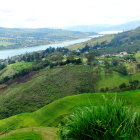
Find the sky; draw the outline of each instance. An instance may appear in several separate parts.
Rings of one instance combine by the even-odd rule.
[[[14,28],[12,27],[29,28],[33,28],[54,27],[62,27],[67,26],[84,25],[105,24],[110,24],[112,25],[125,23],[130,21],[139,20],[140,20],[140,11],[139,7],[140,3],[140,0],[0,0],[0,27],[7,27]]]

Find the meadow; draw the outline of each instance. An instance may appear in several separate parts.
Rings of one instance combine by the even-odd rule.
[[[115,93],[94,93],[80,94],[72,96],[69,96],[55,101],[36,111],[32,113],[24,113],[16,115],[6,119],[0,120],[0,130],[1,134],[3,134],[0,138],[1,138],[5,139],[9,137],[13,137],[12,133],[13,134],[18,137],[17,138],[21,135],[24,137],[29,134],[29,136],[34,137],[39,137],[39,135],[33,132],[38,132],[43,136],[44,131],[46,131],[46,136],[50,135],[56,138],[57,138],[56,133],[58,129],[57,128],[59,125],[59,123],[63,122],[65,118],[79,108],[83,108],[85,106],[96,106],[103,105],[104,96],[110,100],[108,101],[112,101],[113,98],[121,99],[121,100],[125,101],[125,106],[129,107],[135,111],[140,113],[140,101],[139,103],[140,90],[134,90],[136,91],[131,91]],[[29,132],[26,134],[27,130]],[[52,127],[53,128],[48,128],[48,127]],[[42,139],[45,140],[45,138]]]

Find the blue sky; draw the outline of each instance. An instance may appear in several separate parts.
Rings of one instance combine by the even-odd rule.
[[[34,27],[32,28],[41,27],[61,27],[65,26],[82,25],[107,24],[119,24],[124,23],[135,20],[140,20],[140,11],[139,7],[140,3],[140,0],[0,0],[0,26],[3,27]]]

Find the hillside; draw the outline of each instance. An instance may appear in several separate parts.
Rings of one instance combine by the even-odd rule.
[[[81,93],[106,92],[118,92],[122,91],[127,90],[139,89],[140,85],[139,79],[140,75],[139,62],[139,53],[122,57],[108,58],[94,57],[94,63],[88,64],[88,57],[74,55],[73,58],[72,55],[65,56],[59,63],[56,55],[60,56],[60,53],[55,53],[48,56],[46,61],[28,62],[18,62],[11,64],[7,65],[4,69],[1,70],[0,75],[2,79],[0,86],[0,119],[4,118],[21,113],[35,111],[40,108],[58,99],[63,97]],[[69,60],[70,57],[75,60]],[[79,64],[79,59],[81,61]],[[47,60],[51,60],[50,62]]]
[[[129,53],[133,53],[139,51],[140,49],[139,42],[140,44],[140,27],[136,28],[136,29],[124,32],[113,35],[107,35],[97,38],[90,40],[84,43],[74,44],[76,45],[69,46],[66,48],[73,49],[81,49],[87,46],[92,47],[89,49],[96,50],[100,55],[107,54],[116,54],[125,51]]]
[[[86,45],[93,46],[98,44],[99,42],[99,44],[106,41],[106,42],[110,43],[112,39],[113,39],[115,35],[111,34],[113,35],[106,35],[91,39],[91,40],[85,42],[79,43],[72,45],[64,47],[67,48],[71,50],[81,49],[85,47]]]
[[[52,128],[46,128],[44,127],[53,126],[58,126],[58,124],[62,121],[65,116],[71,113],[78,107],[78,108],[84,106],[97,105],[102,104],[104,99],[103,96],[105,96],[109,98],[110,99],[114,97],[120,98],[126,101],[126,106],[131,106],[136,112],[136,110],[139,111],[140,107],[139,97],[140,95],[140,91],[138,90],[134,91],[125,92],[115,93],[107,93],[109,94],[99,93],[81,94],[73,96],[66,97],[58,100],[42,108],[35,112],[31,113],[25,113],[19,114],[3,120],[0,120],[0,131],[4,133],[13,130],[20,129],[16,131],[11,131],[6,137],[10,136],[13,133],[17,132],[17,135],[21,133],[22,132],[27,132],[29,133],[29,137],[31,135],[29,132],[38,132],[42,134],[42,131],[48,131],[55,132],[56,134],[56,129]],[[34,135],[38,135],[35,137],[40,136],[35,133]],[[29,129],[27,129],[23,130],[24,127]],[[49,135],[49,133],[47,134],[46,132],[46,135]],[[0,136],[0,138],[2,137],[4,136]]]
[[[122,83],[126,83],[129,84],[129,80],[132,79],[137,79],[138,74],[137,74],[130,76],[123,76],[120,74],[115,72],[107,75],[103,72],[100,73],[101,77],[99,80],[99,75],[96,73],[92,73],[96,70],[94,70],[88,66],[68,66],[66,67],[55,68],[50,70],[46,68],[42,70],[37,74],[32,77],[32,79],[30,75],[23,77],[18,80],[14,80],[9,86],[3,85],[1,85],[0,96],[0,107],[1,105],[0,113],[0,117],[3,118],[19,113],[24,112],[29,112],[34,111],[55,100],[59,98],[64,97],[70,95],[87,92],[93,92],[108,88],[108,89],[112,90],[119,87]],[[114,83],[109,81],[114,80]],[[115,82],[116,79],[119,82]]]
[[[41,45],[45,45],[59,42],[68,40],[72,40],[76,39],[83,38],[87,37],[91,35],[93,35],[96,33],[84,33],[76,31],[70,31],[59,29],[40,28],[37,29],[23,28],[0,28],[0,48],[1,50],[6,49],[12,49],[28,47],[32,47]]]
[[[52,127],[33,127],[29,128],[24,128],[11,131],[8,133],[4,134],[0,136],[0,140],[28,140],[26,139],[33,140],[58,140],[57,131],[59,129]]]

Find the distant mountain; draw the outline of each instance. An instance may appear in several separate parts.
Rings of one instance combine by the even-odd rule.
[[[136,21],[134,21],[123,24],[115,25],[104,24],[92,25],[84,25],[74,26],[66,27],[62,28],[65,29],[73,31],[89,32],[96,32],[100,33],[98,32],[109,31],[125,31],[133,29],[139,26],[140,26],[140,20]]]
[[[2,28],[1,26],[0,31],[0,49],[12,49],[28,47],[32,47],[41,45],[45,45],[59,42],[68,40],[72,40],[86,37],[94,35],[95,33],[89,32],[91,33],[76,31],[70,31],[62,29],[58,29],[42,28],[32,29],[34,28]]]

